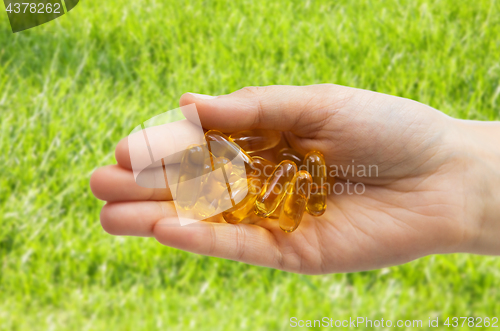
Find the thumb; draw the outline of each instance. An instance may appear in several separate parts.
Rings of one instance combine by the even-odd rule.
[[[346,99],[353,89],[336,85],[324,84],[325,85],[247,87],[227,95],[211,96],[189,93],[184,94],[180,100],[180,107],[190,104],[195,103],[197,108],[202,127],[230,132],[250,129],[267,129],[283,131],[291,131],[300,136],[305,136],[316,133],[339,108],[339,102]]]

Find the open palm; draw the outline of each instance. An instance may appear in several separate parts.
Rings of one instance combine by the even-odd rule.
[[[282,233],[276,221],[263,220],[255,224],[225,224],[219,217],[210,222],[201,222],[179,227],[169,189],[148,189],[136,185],[131,169],[127,140],[122,140],[115,151],[118,164],[98,169],[92,176],[91,187],[97,197],[108,202],[102,210],[101,221],[105,230],[114,235],[153,236],[163,244],[196,253],[214,256],[296,272],[311,274],[368,270],[403,263],[430,254],[459,251],[467,235],[467,223],[475,211],[465,203],[467,180],[463,176],[465,164],[455,155],[461,139],[452,119],[429,107],[413,101],[367,91],[332,85],[319,85],[303,87],[277,86],[245,89],[215,98],[186,93],[181,99],[181,106],[195,102],[203,127],[229,132],[257,128],[283,131],[286,143],[303,154],[311,150],[319,150],[324,154],[328,165],[338,170],[338,182],[329,197],[325,214],[319,217],[305,215],[299,228],[291,234]],[[376,170],[369,176],[345,170],[360,166]],[[266,157],[272,158],[273,151],[268,151]]]

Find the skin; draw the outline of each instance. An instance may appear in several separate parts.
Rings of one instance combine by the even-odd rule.
[[[248,87],[228,95],[213,97],[188,93],[181,96],[180,105],[196,104],[202,125],[207,128],[230,132],[258,128],[284,131],[284,142],[304,155],[311,150],[322,151],[328,164],[346,167],[353,164],[378,166],[378,176],[338,178],[337,192],[344,186],[344,193],[329,195],[326,213],[318,218],[305,214],[299,229],[290,235],[282,232],[275,221],[264,220],[256,224],[226,224],[219,219],[179,227],[169,189],[144,189],[135,183],[131,169],[127,139],[123,139],[116,148],[117,165],[110,165],[96,170],[91,177],[90,185],[95,196],[107,202],[100,215],[103,229],[112,235],[153,236],[162,244],[199,254],[214,256],[303,274],[319,274],[370,270],[405,263],[427,255],[461,252],[496,255],[500,254],[500,160],[500,122],[483,123],[453,119],[426,105],[410,100],[363,90],[327,84],[301,87],[286,86]],[[365,183],[365,194],[354,194],[353,182]]]

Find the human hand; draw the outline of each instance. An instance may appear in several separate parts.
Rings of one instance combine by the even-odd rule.
[[[256,224],[235,224],[200,222],[182,227],[173,225],[177,222],[175,209],[168,189],[148,189],[136,185],[131,169],[127,140],[122,140],[115,151],[118,164],[98,169],[91,178],[91,186],[95,196],[108,202],[101,211],[101,221],[105,230],[114,235],[154,236],[160,243],[196,253],[220,257],[299,273],[314,274],[369,270],[404,263],[429,254],[469,251],[485,252],[476,247],[485,208],[481,186],[467,175],[480,172],[479,168],[470,166],[470,151],[474,150],[467,139],[473,132],[460,123],[432,108],[414,101],[368,91],[333,85],[316,85],[301,87],[283,86],[249,87],[227,95],[212,97],[190,94],[183,95],[180,101],[181,107],[195,102],[203,127],[229,132],[258,128],[283,131],[288,144],[302,154],[314,149],[323,152],[328,165],[343,169],[361,165],[379,170],[370,177],[361,177],[340,171],[336,191],[344,193],[329,195],[326,213],[317,218],[305,214],[300,227],[292,234],[283,233],[275,221],[263,220]],[[364,194],[353,194],[353,182],[364,184]]]

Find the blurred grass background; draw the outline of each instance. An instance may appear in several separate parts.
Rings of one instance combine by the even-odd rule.
[[[0,329],[11,330],[272,330],[289,329],[289,318],[316,319],[326,316],[338,319],[361,316],[373,319],[422,319],[425,326],[429,316],[500,316],[500,259],[465,255],[432,256],[401,266],[363,273],[317,276],[303,276],[186,253],[159,245],[154,239],[113,237],[104,233],[99,224],[99,211],[103,203],[93,198],[88,185],[90,173],[97,167],[114,162],[114,145],[137,125],[155,115],[178,106],[178,98],[186,91],[210,94],[228,93],[248,85],[335,83],[392,94],[426,103],[458,118],[498,121],[500,98],[500,3],[496,1],[435,0],[339,1],[288,0],[204,1],[85,0],[66,16],[31,30],[12,35],[6,14],[0,14]]]

